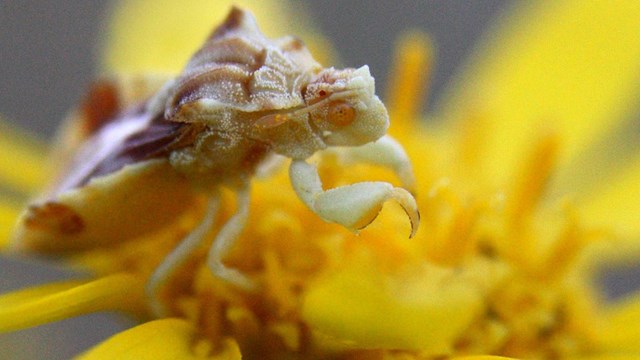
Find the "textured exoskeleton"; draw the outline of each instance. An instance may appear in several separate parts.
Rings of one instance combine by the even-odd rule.
[[[389,122],[385,107],[374,93],[374,80],[366,66],[356,69],[324,68],[314,60],[301,41],[293,37],[268,40],[258,29],[254,19],[248,12],[234,7],[224,22],[210,36],[181,73],[158,89],[149,78],[133,77],[98,81],[67,127],[65,144],[57,158],[70,158],[62,168],[62,174],[49,191],[31,204],[20,219],[12,244],[14,248],[46,252],[72,250],[112,244],[148,233],[171,221],[187,210],[197,196],[204,194],[209,198],[209,205],[204,218],[155,271],[148,283],[148,291],[159,312],[163,311],[156,295],[163,284],[204,239],[212,226],[219,204],[219,188],[228,187],[237,194],[237,211],[216,234],[207,262],[214,274],[244,288],[251,289],[255,284],[239,271],[223,266],[223,260],[246,223],[249,207],[250,182],[257,168],[271,157],[278,155],[291,159],[290,176],[292,185],[301,200],[322,218],[356,231],[372,222],[386,200],[394,199],[405,209],[412,223],[412,236],[418,226],[419,218],[415,200],[409,191],[383,182],[366,182],[324,190],[315,165],[305,162],[312,154],[330,147],[341,147],[341,153],[353,159],[391,167],[408,188],[414,184],[409,161],[401,146],[385,135]]]

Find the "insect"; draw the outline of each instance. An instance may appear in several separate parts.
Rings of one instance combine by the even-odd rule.
[[[413,187],[413,175],[408,158],[401,146],[385,134],[389,124],[386,108],[374,93],[374,80],[366,66],[356,69],[324,68],[314,60],[302,42],[293,36],[269,40],[259,30],[251,13],[234,7],[223,22],[192,57],[180,75],[161,86],[145,77],[122,77],[103,80],[95,85],[67,127],[65,144],[58,157],[69,159],[51,189],[31,204],[22,214],[12,243],[13,248],[44,252],[67,251],[112,244],[151,232],[176,218],[192,204],[195,197],[205,194],[209,200],[204,218],[165,259],[150,278],[146,288],[152,300],[171,275],[205,239],[213,225],[220,201],[220,190],[225,187],[234,190],[237,200],[236,211],[218,231],[209,251],[207,264],[215,275],[248,290],[256,285],[238,270],[225,266],[223,260],[246,225],[249,209],[251,180],[259,166],[277,156],[291,159],[289,170],[291,184],[301,201],[324,220],[340,224],[353,231],[366,227],[376,217],[384,202],[394,199],[404,208],[412,224],[411,237],[418,227],[419,215],[414,197],[406,189],[383,182],[365,182],[324,190],[316,166],[306,160],[317,152],[332,148],[351,159],[390,167],[397,173],[407,189]]]

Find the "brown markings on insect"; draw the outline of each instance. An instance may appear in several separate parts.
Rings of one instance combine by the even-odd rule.
[[[155,158],[166,157],[171,151],[191,146],[199,134],[203,129],[204,125],[195,123],[193,124],[172,122],[164,119],[161,114],[149,122],[146,127],[128,137],[108,156],[99,162],[94,164],[91,172],[73,187],[80,187],[88,184],[91,179],[113,173],[123,168],[124,166]]]
[[[210,36],[209,39],[217,37],[222,36],[228,32],[240,27],[244,14],[242,10],[234,6],[221,26],[217,27],[214,31]]]
[[[92,85],[87,95],[84,99],[81,106],[81,111],[84,117],[83,130],[86,134],[92,134],[113,118],[119,110],[120,106],[116,87],[113,82],[105,81],[99,81]]]
[[[28,212],[25,221],[25,225],[30,229],[57,233],[67,235],[76,234],[80,232],[84,229],[85,225],[83,220],[74,210],[67,206],[56,202],[47,202],[40,205],[33,205],[28,208]]]
[[[249,41],[245,38],[239,38],[230,36],[228,37],[219,39],[215,38],[209,39],[216,41],[211,41],[205,44],[193,57],[188,66],[192,67],[202,65],[203,62],[211,64],[231,64],[239,66],[250,71],[254,71],[263,66],[267,54],[266,49],[257,47],[256,44]]]
[[[304,42],[300,39],[296,37],[292,36],[290,40],[285,44],[283,45],[282,50],[285,51],[299,51],[305,48],[305,46]]]
[[[243,96],[244,100],[249,98],[248,83],[250,80],[250,73],[239,66],[231,65],[232,66],[218,67],[205,72],[197,74],[185,81],[175,96],[167,116],[169,118],[173,117],[175,110],[185,103],[189,103],[201,97],[202,89],[203,85],[208,85],[225,82],[233,82],[241,84],[244,92]]]
[[[258,164],[264,159],[269,152],[269,149],[267,145],[262,143],[255,143],[249,148],[247,150],[240,164],[241,168],[246,172],[253,172]]]
[[[202,72],[198,71],[181,79],[173,101],[166,114],[167,118],[173,118],[181,106],[186,103],[191,103],[206,96],[207,92],[206,88],[211,88],[215,86],[233,83],[239,85],[242,93],[234,93],[234,100],[240,103],[247,104],[251,102],[251,84],[254,79],[254,73],[265,65],[267,50],[257,48],[245,38],[229,37],[208,43],[197,52],[189,63],[187,68],[198,68],[204,63],[208,64]],[[229,28],[226,32],[213,35],[210,39],[220,38],[233,29]],[[265,110],[271,108],[266,105]]]
[[[169,153],[174,150],[176,150],[190,146],[194,144],[200,134],[204,132],[208,128],[207,125],[200,123],[191,123],[189,124],[185,124],[180,128],[178,130],[175,135],[175,139],[163,149],[162,149],[157,153],[153,155],[154,157],[160,155],[165,155]]]

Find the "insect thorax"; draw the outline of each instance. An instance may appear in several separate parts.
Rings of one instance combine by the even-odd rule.
[[[221,184],[235,186],[247,181],[253,174],[258,165],[271,153],[267,144],[248,138],[239,132],[227,132],[208,128],[200,131],[193,145],[172,151],[169,157],[171,165],[179,172],[185,175],[197,186],[206,190]]]

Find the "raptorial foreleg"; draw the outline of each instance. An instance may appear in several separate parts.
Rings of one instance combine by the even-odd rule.
[[[332,148],[326,151],[335,153],[342,163],[348,164],[357,163],[366,163],[374,165],[386,167],[394,171],[405,189],[415,195],[415,178],[411,163],[401,144],[399,143],[389,135],[385,135],[379,139],[361,146],[353,147],[348,147]]]
[[[340,224],[353,231],[359,230],[365,227],[375,219],[386,201],[392,199],[398,202],[407,214],[410,220],[412,229],[409,237],[414,236],[419,224],[420,217],[414,197],[408,191],[385,182],[365,182],[324,190],[316,166],[308,164],[305,160],[293,160],[290,166],[289,172],[292,185],[298,196],[310,209],[324,220]]]

